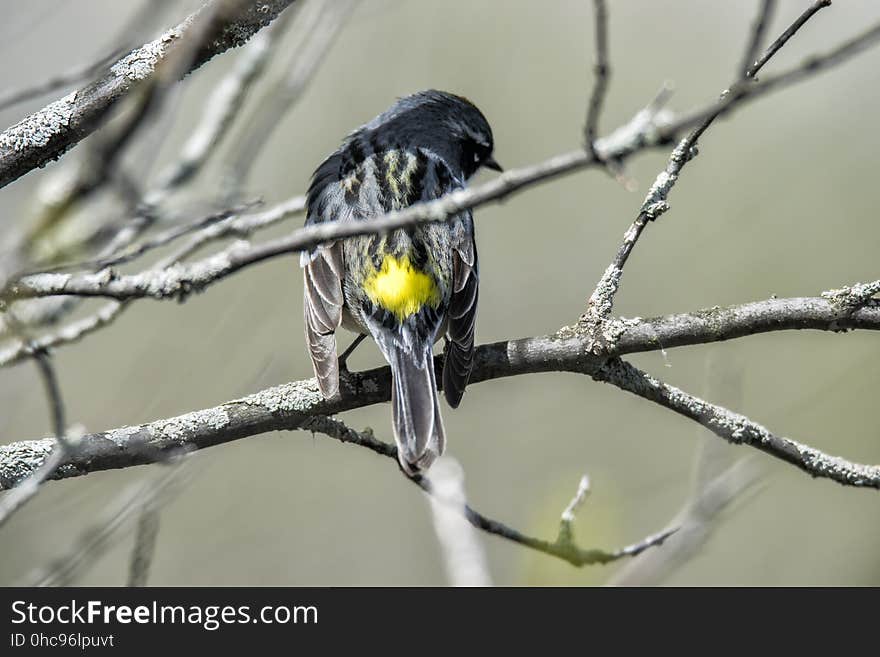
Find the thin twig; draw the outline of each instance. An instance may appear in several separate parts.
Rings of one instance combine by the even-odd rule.
[[[757,58],[761,50],[764,39],[775,12],[776,0],[761,0],[761,5],[756,18],[753,23],[749,38],[744,54],[743,59],[737,72],[740,77],[751,77],[755,74],[750,73],[753,67],[758,64]],[[772,51],[767,57],[768,59],[773,55]]]
[[[98,311],[84,318],[71,322],[58,330],[40,337],[29,340],[18,340],[0,350],[0,367],[14,365],[34,356],[40,352],[75,343],[84,337],[112,323],[119,315],[127,304],[123,302],[112,301],[102,306]]]
[[[560,527],[557,542],[569,542],[573,541],[573,525],[578,509],[585,503],[586,499],[590,492],[590,478],[585,473],[582,477],[579,483],[578,488],[574,496],[563,511],[560,518]]]
[[[534,166],[509,172],[480,187],[456,191],[432,202],[416,204],[400,211],[389,213],[368,222],[331,222],[305,227],[287,238],[259,246],[222,252],[200,263],[166,272],[164,277],[139,275],[114,279],[112,272],[78,278],[57,278],[46,280],[22,280],[12,289],[11,299],[68,294],[90,296],[106,296],[119,299],[146,297],[179,298],[194,289],[199,289],[246,266],[274,257],[311,248],[320,243],[357,235],[380,233],[421,222],[442,221],[459,212],[501,199],[525,187],[598,163],[591,155],[580,151],[556,157]],[[747,86],[734,85],[728,94],[707,113],[701,112],[684,120],[680,119],[656,131],[661,134],[675,126],[699,125],[676,147],[667,169],[654,184],[650,198],[655,208],[661,208],[680,170],[691,156],[697,139],[713,120],[732,107],[730,99],[753,97],[797,80],[818,69],[840,63],[868,47],[880,34],[880,24],[824,56],[816,57],[789,72],[755,83],[750,80]],[[615,159],[644,146],[643,140],[633,144],[617,144],[618,152],[602,154]],[[647,216],[639,222],[644,227]]]
[[[666,127],[660,130],[661,135],[674,133],[682,126],[696,125],[701,126],[729,113],[736,107],[767,94],[795,84],[824,70],[844,63],[874,45],[880,38],[880,22],[826,53],[809,57],[799,65],[776,75],[765,77],[755,83],[750,79],[733,85],[725,95],[711,107],[696,110],[680,117]],[[818,10],[828,4],[818,3],[812,9]],[[702,133],[697,129],[697,138]]]
[[[593,291],[587,303],[587,311],[580,318],[581,325],[595,325],[611,314],[615,295],[619,288],[624,266],[646,226],[669,209],[667,199],[685,165],[696,155],[697,142],[724,109],[719,106],[716,112],[707,114],[697,125],[672,151],[666,166],[655,179],[633,223],[627,231],[614,259],[606,269]],[[761,58],[746,70],[745,77],[752,79],[771,58],[819,9],[830,4],[827,0],[818,1],[794,21],[768,49]],[[762,30],[768,8],[765,2],[759,24],[754,31]],[[721,94],[722,101],[730,93],[729,89]],[[752,36],[760,41],[760,35]],[[755,86],[750,79],[749,84]]]
[[[192,255],[209,243],[228,237],[235,237],[244,238],[259,230],[272,226],[291,217],[300,215],[306,211],[306,196],[294,196],[264,211],[239,217],[233,217],[202,230],[195,235],[180,249],[174,253],[175,261],[180,261]]]
[[[589,477],[585,473],[580,480],[576,493],[564,510],[561,515],[561,523],[571,524],[574,521],[576,514],[580,507],[584,504],[591,489]]]
[[[692,470],[691,492],[669,525],[680,527],[680,531],[660,550],[645,553],[621,567],[606,584],[614,586],[644,586],[657,584],[666,578],[677,568],[691,559],[703,546],[718,527],[722,512],[739,499],[757,483],[762,470],[751,456],[731,462],[731,457],[738,450],[706,435],[704,427],[698,427],[698,445]],[[711,358],[707,363],[706,396],[723,398],[733,407],[741,406],[743,399],[743,368],[740,363],[729,366],[720,372],[714,371],[718,360]]]
[[[831,6],[831,0],[817,0],[794,21],[766,50],[760,58],[752,62],[748,62],[748,66],[744,68],[744,77],[753,78],[767,62],[771,58],[788,42],[813,15],[822,9]],[[753,54],[757,54],[758,50],[757,48]]]
[[[65,413],[62,395],[54,368],[47,353],[36,349],[34,355],[44,386],[49,406],[52,429],[55,437],[53,441],[54,447],[41,463],[0,500],[0,528],[4,525],[10,518],[38,493],[41,484],[56,473],[56,469],[75,454],[74,447],[66,435]]]
[[[593,0],[595,28],[594,32],[595,48],[594,83],[589,102],[584,132],[586,145],[594,159],[600,159],[595,146],[599,120],[606,93],[611,72],[608,51],[608,25],[607,8],[604,0]]]
[[[243,123],[245,129],[235,141],[231,149],[233,156],[222,178],[226,198],[231,201],[237,198],[253,164],[285,114],[295,107],[353,10],[356,0],[316,0],[307,4],[297,22],[299,28],[293,57],[280,76],[271,81],[269,89]]]
[[[26,88],[9,90],[0,97],[0,110],[4,110],[14,105],[58,90],[91,77],[110,64],[118,59],[125,51],[122,47],[117,46],[103,55],[98,60],[77,67],[32,86]]]
[[[53,365],[47,353],[43,351],[36,351],[35,360],[41,375],[44,384],[46,396],[49,401],[50,409],[51,427],[60,444],[64,445],[67,450],[72,446],[65,440],[66,424],[64,408],[61,390]]]
[[[145,0],[132,17],[128,19],[110,46],[104,49],[105,54],[101,55],[97,60],[77,67],[26,89],[10,90],[0,98],[0,111],[11,106],[60,89],[92,77],[137,45],[133,40],[154,24],[154,19],[162,15],[170,0]]]
[[[231,218],[238,218],[241,213],[257,205],[261,202],[255,199],[232,208],[210,213],[191,222],[174,226],[151,237],[111,255],[90,260],[71,263],[64,263],[45,270],[39,273],[55,272],[69,269],[88,270],[98,270],[116,266],[130,262],[153,250],[163,247],[180,238],[210,227]]]
[[[157,264],[155,268],[161,270],[188,257],[210,242],[230,236],[246,236],[252,232],[270,226],[291,216],[302,213],[305,207],[305,198],[298,195],[262,212],[228,219],[212,225],[193,236],[187,243]],[[56,331],[31,340],[20,340],[0,350],[0,367],[12,365],[33,356],[36,350],[45,350],[77,342],[84,337],[109,325],[127,308],[128,302],[111,301],[93,314],[70,323]],[[41,299],[38,301],[49,301],[54,299]]]
[[[147,196],[146,203],[153,205],[159,203],[169,192],[180,187],[199,173],[227,134],[255,83],[261,78],[279,42],[279,38],[293,14],[285,11],[270,28],[259,33],[243,51],[232,70],[216,87],[203,107],[201,118],[191,136],[185,143],[177,160],[159,175],[159,180],[153,192]]]
[[[645,550],[663,543],[667,538],[675,533],[675,529],[668,529],[648,537],[636,543],[611,551],[578,548],[572,541],[559,540],[549,541],[527,535],[503,523],[490,518],[475,510],[467,504],[456,504],[452,507],[464,513],[465,518],[478,529],[535,550],[564,560],[576,566],[611,563],[625,557],[635,556]],[[302,428],[323,434],[343,442],[357,444],[397,462],[396,449],[394,445],[377,440],[370,432],[357,432],[339,421],[325,416],[316,416],[309,419]],[[433,484],[429,478],[423,476],[407,477],[431,496],[437,495]],[[447,501],[441,497],[439,502]]]
[[[158,511],[143,505],[139,516],[135,533],[135,541],[129,564],[129,570],[127,582],[127,587],[142,587],[146,585],[156,546],[158,536],[160,519]]]

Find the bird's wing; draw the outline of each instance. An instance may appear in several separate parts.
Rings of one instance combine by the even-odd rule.
[[[444,352],[443,385],[444,394],[449,404],[454,408],[459,405],[472,370],[474,357],[474,336],[479,282],[477,256],[471,212],[466,210],[453,224],[453,283],[451,300],[447,315],[447,340]]]
[[[472,211],[466,210],[448,220],[452,236],[452,293],[446,317],[446,344],[444,352],[443,389],[448,403],[454,408],[459,405],[472,370],[474,355],[474,338],[479,279]],[[430,201],[464,186],[464,181],[456,178],[445,164],[434,155],[427,157],[426,167],[418,169],[424,176],[424,183],[419,190],[422,201]]]
[[[320,246],[310,252],[302,252],[301,259],[304,275],[304,302],[305,336],[316,377],[321,391],[325,398],[333,397],[339,390],[339,378],[335,331],[341,325],[344,300],[342,286],[344,270],[342,243],[336,242]],[[308,196],[308,213],[306,225],[341,220],[344,208],[339,201],[338,193],[332,183],[337,164],[330,157],[316,172]]]
[[[331,398],[338,392],[339,378],[335,331],[341,323],[343,303],[342,282],[343,271],[342,248],[341,243],[336,243],[331,246],[319,249],[304,267],[304,319],[306,339],[315,374],[321,391],[325,398]]]

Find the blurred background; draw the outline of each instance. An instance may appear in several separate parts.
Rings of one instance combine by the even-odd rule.
[[[835,70],[750,104],[713,126],[670,197],[671,210],[646,232],[628,265],[614,310],[626,316],[650,316],[782,296],[804,296],[879,276],[876,177],[880,158],[875,123],[880,110],[880,50],[874,49]],[[592,78],[593,21],[590,1],[365,0],[357,5],[296,104],[283,114],[245,181],[243,196],[271,204],[305,191],[311,172],[350,130],[382,111],[398,96],[433,86],[467,96],[481,108],[494,128],[497,158],[507,169],[524,166],[578,147]],[[192,481],[163,508],[150,585],[439,585],[447,582],[427,500],[386,458],[306,432],[264,434],[197,454]],[[527,533],[551,539],[582,474],[589,473],[593,490],[573,527],[580,545],[611,549],[665,527],[691,493],[694,464],[705,443],[721,441],[667,410],[581,376],[542,373],[472,385],[458,411],[444,410],[450,452],[463,466],[468,497],[473,507]],[[311,374],[302,335],[301,274],[294,256],[251,267],[181,304],[146,300],[135,303],[113,325],[55,353],[69,421],[94,431],[177,415]],[[627,172],[638,184],[634,192],[594,169],[553,181],[475,212],[482,271],[478,343],[548,333],[576,320],[668,154],[660,149],[630,159]],[[880,385],[880,344],[875,334],[785,332],[632,357],[634,364],[684,389],[741,412],[779,433],[857,462],[880,463],[880,430],[875,409]],[[672,585],[880,585],[880,504],[876,492],[843,487],[755,453],[763,479],[719,515],[702,549],[661,580]],[[676,86],[670,107],[681,112],[713,100],[735,75],[758,3],[616,0],[610,3],[611,86],[599,129],[604,134],[628,120],[669,80]],[[0,34],[0,90],[24,87],[98,58],[143,2],[36,0],[6,4]],[[81,533],[105,516],[132,485],[154,478],[162,466],[147,466],[51,483],[0,532],[0,584],[18,584],[68,551]],[[241,50],[219,56],[190,76],[124,160],[131,173],[146,181],[175,157],[197,123],[207,97],[241,57]],[[493,582],[504,585],[600,585],[622,565],[579,568],[481,533]],[[33,362],[0,370],[0,442],[37,438],[51,433],[45,397]],[[880,18],[880,8],[870,0],[848,0],[823,11],[802,30],[766,70],[775,72],[835,45]],[[1,232],[32,219],[41,185],[75,157],[78,150],[0,190]],[[224,172],[235,151],[237,126],[201,174],[174,202],[192,218],[224,194]],[[124,584],[133,535],[123,532],[100,558],[76,574],[75,584]],[[299,44],[295,16],[242,111],[245,124],[276,76],[284,74]],[[390,407],[383,404],[344,415],[345,422],[390,441]],[[199,2],[165,2],[140,42],[181,21]],[[809,4],[805,1],[782,0],[767,36],[774,38]],[[50,95],[0,111],[4,128],[53,99]],[[377,366],[382,358],[372,344],[364,344],[350,362],[353,368]],[[115,200],[107,194],[80,210],[86,214],[113,212]],[[258,239],[286,233],[302,223],[301,216],[282,223]],[[748,448],[724,447],[724,460],[748,455]],[[87,315],[105,301],[86,302],[74,316]]]

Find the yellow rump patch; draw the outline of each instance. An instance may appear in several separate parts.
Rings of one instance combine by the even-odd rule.
[[[439,302],[439,291],[433,279],[428,275],[412,266],[407,255],[400,259],[390,255],[386,255],[380,268],[372,272],[364,281],[364,290],[372,301],[393,314],[400,322],[420,310],[425,304],[436,307]]]

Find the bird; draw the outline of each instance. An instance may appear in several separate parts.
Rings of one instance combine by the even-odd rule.
[[[479,286],[479,273],[472,212],[468,208],[439,223],[419,223],[389,232],[352,237],[322,244],[300,255],[304,281],[304,322],[306,343],[321,394],[328,400],[339,394],[340,369],[347,371],[346,359],[364,338],[370,335],[390,367],[392,379],[392,428],[401,469],[411,477],[423,474],[444,451],[446,439],[439,403],[433,351],[434,343],[445,337],[442,377],[444,397],[453,409],[460,404],[474,364],[474,336]],[[468,98],[432,89],[399,98],[391,107],[354,131],[316,168],[307,192],[306,226],[330,222],[367,222],[385,214],[465,188],[469,179],[481,168],[504,171],[493,157],[494,143],[491,127],[482,112]],[[358,335],[349,348],[338,357],[336,331],[342,326]]]

